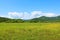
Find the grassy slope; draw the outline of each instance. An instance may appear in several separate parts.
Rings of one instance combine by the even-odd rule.
[[[60,40],[60,23],[0,23],[0,40]]]

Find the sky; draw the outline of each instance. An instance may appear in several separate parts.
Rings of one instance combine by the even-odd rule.
[[[0,0],[0,16],[2,17],[15,18],[26,19],[30,19],[39,17],[43,16],[52,17],[60,15],[60,0]]]

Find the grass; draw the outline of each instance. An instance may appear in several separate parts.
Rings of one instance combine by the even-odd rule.
[[[0,40],[60,40],[60,23],[0,23]]]

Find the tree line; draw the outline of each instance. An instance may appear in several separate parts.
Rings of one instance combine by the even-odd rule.
[[[30,23],[37,23],[46,22],[44,23],[51,22],[60,22],[60,16],[53,17],[49,17],[43,16],[42,17],[30,19],[29,20],[17,19],[13,19],[4,17],[0,17],[0,23],[27,23],[25,22]]]

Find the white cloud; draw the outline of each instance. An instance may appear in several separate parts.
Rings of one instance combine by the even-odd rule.
[[[19,12],[21,13],[17,12],[10,12],[8,13],[9,17],[14,18],[18,18],[25,19],[29,19],[36,18],[41,16],[45,16],[49,17],[58,16],[56,14],[52,13],[44,13],[40,11],[34,11],[30,13],[26,12]]]
[[[22,19],[30,19],[31,14],[27,13],[29,12],[24,12],[23,15]]]
[[[26,12],[9,12],[8,14],[10,19],[11,18],[15,18],[26,19],[30,19],[38,17],[40,17],[42,12],[40,11],[34,11],[30,13]]]
[[[54,17],[58,15],[54,13],[53,13],[43,13],[44,16],[49,17]]]
[[[32,13],[31,11],[31,16],[29,17],[33,18],[40,17],[42,13],[41,11],[33,11]]]
[[[23,17],[23,13],[15,12],[10,12],[8,14],[10,19],[11,18],[22,18]]]
[[[58,16],[60,14],[50,13],[44,13],[41,11],[34,11],[29,13],[27,12],[9,12],[7,17],[11,18],[15,18],[26,19],[30,19],[39,17],[44,16],[51,17]]]

